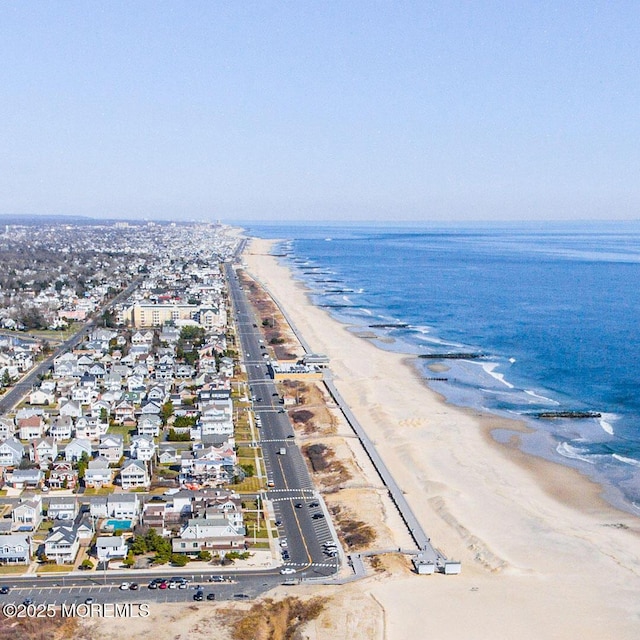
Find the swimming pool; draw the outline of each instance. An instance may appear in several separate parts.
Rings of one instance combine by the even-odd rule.
[[[126,530],[131,529],[131,520],[126,520],[110,519],[105,522],[104,527],[105,529],[116,530]]]

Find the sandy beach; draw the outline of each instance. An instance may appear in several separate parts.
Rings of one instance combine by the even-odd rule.
[[[458,576],[415,576],[403,570],[343,588],[344,598],[369,599],[368,616],[377,611],[381,637],[397,640],[408,637],[459,638],[636,638],[640,632],[640,522],[631,515],[617,511],[600,498],[601,488],[572,470],[521,454],[515,445],[522,425],[450,406],[422,382],[406,357],[378,349],[365,337],[358,337],[309,301],[302,285],[269,254],[271,242],[253,239],[245,255],[248,272],[265,285],[279,303],[283,303],[296,326],[317,353],[328,354],[336,385],[374,442],[433,543],[449,557],[463,561],[463,573]],[[510,445],[497,444],[489,434],[497,427],[510,429],[514,434]],[[333,597],[339,601],[341,594],[334,590]]]

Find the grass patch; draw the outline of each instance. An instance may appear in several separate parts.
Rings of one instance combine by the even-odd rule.
[[[104,487],[99,489],[95,488],[86,488],[83,495],[88,496],[100,496],[109,495],[114,492],[114,487]]]
[[[13,565],[0,565],[0,575],[12,575],[25,573],[28,569],[28,565],[21,565],[17,566]]]
[[[244,492],[250,493],[262,490],[265,488],[263,480],[259,478],[255,477],[246,478],[241,482],[236,484],[230,485],[233,489],[241,493]]]
[[[279,601],[268,598],[262,602],[254,604],[246,615],[234,624],[232,635],[234,640],[254,640],[258,638],[268,638],[272,640],[290,640],[299,637],[299,629],[308,622],[317,618],[323,610],[327,602],[325,598],[317,597],[304,601],[296,597],[289,597]]]
[[[36,573],[70,573],[73,569],[73,565],[65,565],[49,564],[44,565],[37,566]]]

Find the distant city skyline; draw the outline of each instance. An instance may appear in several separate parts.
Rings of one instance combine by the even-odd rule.
[[[640,218],[640,81],[640,4],[628,1],[447,3],[443,2],[92,2],[31,1],[0,4],[0,81],[4,93],[0,106],[0,214],[84,216],[107,219],[198,220],[230,222],[335,221],[461,222],[479,220],[617,220]]]

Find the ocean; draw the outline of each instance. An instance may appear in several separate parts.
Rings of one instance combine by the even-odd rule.
[[[640,516],[640,345],[638,341],[638,312],[640,308],[640,222],[619,223],[534,225],[530,224],[410,227],[374,226],[244,225],[248,235],[281,239],[273,251],[310,288],[313,302],[358,331],[365,329],[378,337],[373,340],[380,348],[424,356],[414,361],[428,385],[454,404],[525,421],[533,429],[520,440],[523,451],[576,468],[603,485],[605,498],[617,506]],[[511,434],[503,429],[492,433],[496,440],[508,440]]]

